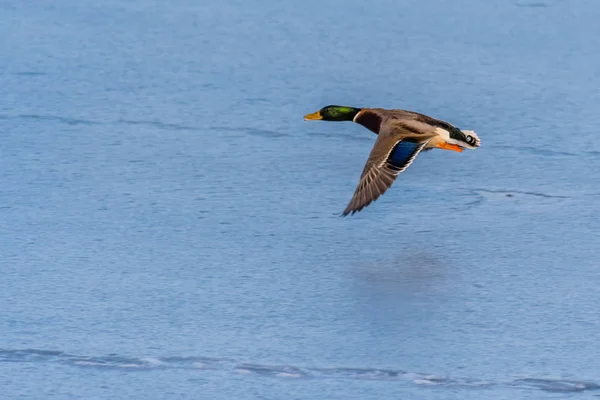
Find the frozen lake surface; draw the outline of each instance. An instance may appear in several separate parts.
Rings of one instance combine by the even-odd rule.
[[[593,398],[600,395],[600,313],[600,206],[600,51],[600,5],[596,0],[382,1],[371,4],[359,0],[290,2],[113,0],[0,1],[0,137],[0,262],[0,385],[4,398],[51,399],[543,399]],[[461,153],[436,150],[422,154],[383,197],[353,217],[339,218],[353,192],[376,135],[353,123],[304,122],[302,116],[328,104],[411,109],[478,132],[482,147]]]

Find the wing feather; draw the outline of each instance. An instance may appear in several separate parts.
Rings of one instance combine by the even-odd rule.
[[[411,165],[414,160],[421,150],[425,147],[429,140],[421,141],[407,140],[397,135],[391,135],[385,136],[380,134],[370,154],[354,194],[347,207],[342,213],[344,216],[358,212],[385,193],[393,183],[398,175]]]

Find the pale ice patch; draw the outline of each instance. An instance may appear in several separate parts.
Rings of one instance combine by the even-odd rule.
[[[147,364],[147,366],[157,366],[162,365],[165,363],[157,358],[151,357],[145,357],[140,359],[143,363]]]

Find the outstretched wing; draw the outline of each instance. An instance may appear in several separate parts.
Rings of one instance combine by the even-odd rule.
[[[369,156],[357,187],[351,200],[342,214],[345,216],[349,214],[353,214],[361,210],[387,191],[399,174],[409,167],[419,153],[427,144],[430,140],[422,141],[417,141],[413,138],[403,138],[396,136],[382,136],[380,133]]]

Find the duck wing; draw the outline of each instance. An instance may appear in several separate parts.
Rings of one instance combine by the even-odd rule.
[[[415,137],[415,132],[396,125],[386,130],[389,132],[381,132],[377,139],[369,156],[356,189],[351,200],[342,215],[353,214],[361,210],[379,197],[389,189],[399,174],[409,167],[419,153],[427,144],[432,136],[427,135],[423,138]]]

